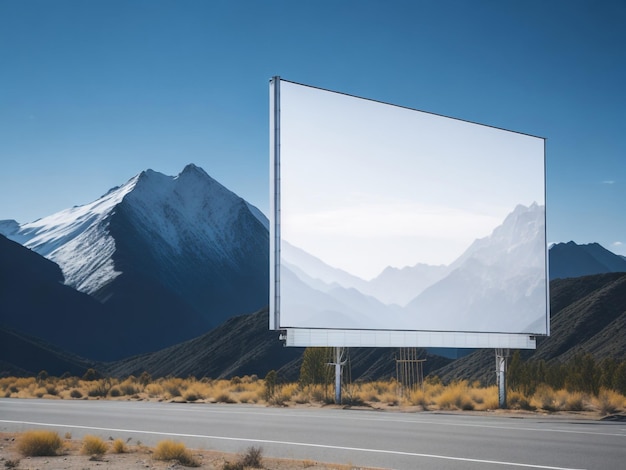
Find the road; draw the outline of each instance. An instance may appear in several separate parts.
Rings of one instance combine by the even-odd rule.
[[[459,413],[411,413],[309,408],[271,408],[243,405],[71,400],[0,399],[0,431],[11,432],[40,428],[52,428],[61,433],[70,432],[75,439],[87,434],[124,439],[132,438],[150,446],[165,438],[182,441],[191,449],[210,449],[238,453],[251,446],[262,447],[264,456],[312,460],[333,463],[399,469],[449,470],[515,468],[546,469],[613,469],[626,468],[626,423],[557,417],[534,417],[515,418],[490,415],[474,415]]]

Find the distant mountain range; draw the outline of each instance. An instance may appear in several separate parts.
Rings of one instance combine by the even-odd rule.
[[[280,368],[292,375],[302,350],[283,348],[275,332],[267,331],[269,234],[268,222],[262,212],[218,183],[197,166],[189,165],[175,178],[148,169],[88,205],[78,206],[29,223],[20,224],[12,220],[0,221],[0,278],[0,374],[4,371],[76,371],[94,364],[117,373],[151,369],[156,374],[192,373],[196,375],[226,376]],[[490,237],[477,241],[454,265],[389,268],[369,282],[329,266],[294,246],[283,245],[284,263],[308,299],[314,291],[316,305],[349,307],[356,312],[389,312],[400,315],[421,297],[444,283],[458,282],[464,263],[507,263],[506,255],[496,250],[512,224],[526,226],[526,235],[541,232],[536,207],[519,206]],[[577,245],[572,242],[554,245],[550,251],[550,278],[578,276],[599,272],[626,271],[626,260],[597,245]],[[383,349],[355,351],[354,362],[365,377],[389,374],[381,364],[394,353]],[[532,284],[525,273],[514,273],[514,282]],[[537,237],[530,236],[514,246],[537,243]],[[461,276],[464,286],[454,288],[472,289],[474,284]],[[448,362],[431,358],[431,365]]]
[[[414,329],[437,331],[478,331],[504,333],[527,332],[533,334],[546,334],[545,309],[547,293],[547,282],[545,278],[545,227],[543,207],[533,203],[529,208],[519,204],[489,236],[476,240],[452,265],[432,267],[419,265],[401,270],[388,268],[378,277],[368,282],[331,267],[286,242],[282,242],[281,297],[282,325],[287,327],[340,328]]]
[[[597,243],[592,243],[584,245],[579,245],[571,241],[567,243],[560,243],[553,245],[550,249],[550,279],[559,279],[614,272],[626,272],[626,258],[615,254],[606,249]]]

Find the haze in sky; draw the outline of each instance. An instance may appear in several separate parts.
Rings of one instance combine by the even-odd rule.
[[[545,204],[544,139],[417,111],[281,80],[280,87],[280,237],[328,264],[365,279],[373,279],[388,266],[401,267],[421,263],[435,265],[453,263],[476,239],[487,237],[518,205]]]
[[[452,0],[434,1],[229,1],[103,0],[81,1],[7,0],[0,3],[0,219],[28,222],[74,205],[87,204],[146,168],[175,176],[191,161],[267,214],[269,206],[269,177],[268,80],[273,76],[386,102],[547,138],[547,241],[598,242],[615,253],[626,255],[626,47],[626,5],[623,1],[533,0],[500,2]]]

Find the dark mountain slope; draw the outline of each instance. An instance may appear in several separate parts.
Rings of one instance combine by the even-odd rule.
[[[0,235],[0,326],[14,329],[42,339],[78,354],[94,357],[111,349],[110,340],[105,337],[107,312],[104,307],[91,297],[62,284],[63,276],[60,269],[57,265],[34,252]],[[0,359],[8,360],[3,355]]]
[[[572,241],[569,242],[556,244],[551,247],[549,252],[550,270],[550,279],[569,278],[597,274],[613,272],[626,272],[626,260],[622,257],[615,254],[606,249],[597,243],[579,245]]]
[[[537,350],[522,351],[522,357],[527,360],[566,361],[578,353],[592,353],[598,361],[608,357],[620,360],[626,360],[626,273],[609,273],[577,278],[553,280],[550,285],[552,310],[551,337],[537,337]],[[479,350],[434,372],[445,381],[460,379],[480,380],[486,383],[495,383],[494,350]]]
[[[201,336],[153,353],[145,354],[109,364],[107,371],[114,376],[138,375],[145,371],[156,377],[171,375],[184,377],[189,375],[215,378],[256,374],[262,378],[270,369],[277,369],[302,354],[302,348],[285,348],[279,340],[277,332],[268,330],[268,310],[264,309],[253,314],[231,318],[219,327]]]
[[[598,360],[608,356],[599,356],[599,346],[603,339],[607,342],[606,346],[622,351],[626,345],[626,336],[618,331],[610,331],[611,325],[615,326],[620,323],[620,317],[626,317],[626,273],[620,273],[608,274],[595,276],[587,276],[574,280],[574,284],[587,283],[595,285],[598,281],[603,281],[596,289],[581,298],[574,300],[578,295],[574,296],[571,303],[553,314],[551,336],[541,341],[536,351],[531,357],[537,359],[566,361],[578,352],[582,351],[594,354]],[[626,356],[610,356],[620,360],[626,358]],[[592,345],[594,350],[589,349]]]
[[[7,376],[34,376],[43,370],[54,376],[60,376],[67,372],[75,376],[82,376],[88,368],[94,367],[94,363],[85,359],[62,350],[41,340],[21,334],[14,330],[0,328],[0,377]]]
[[[189,376],[219,378],[256,374],[262,378],[271,369],[277,370],[280,378],[284,380],[295,381],[298,377],[304,348],[286,348],[279,339],[278,332],[268,330],[268,310],[264,309],[255,313],[231,318],[217,328],[206,334],[199,337],[154,353],[145,354],[108,364],[107,372],[115,376],[123,377],[131,374],[138,375],[145,371],[156,377],[172,375],[184,377]],[[350,371],[352,380],[371,380],[394,377],[396,348],[350,348]],[[446,364],[451,360],[423,353],[423,358],[427,359],[425,366],[425,373]]]

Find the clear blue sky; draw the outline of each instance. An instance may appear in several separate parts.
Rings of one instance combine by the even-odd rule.
[[[626,1],[529,0],[509,1],[392,1],[317,1],[0,0],[0,218],[27,222],[71,206],[88,203],[147,167],[174,176],[190,161],[204,168],[211,176],[268,213],[268,79],[273,76],[547,138],[548,241],[598,242],[617,253],[626,254]]]

